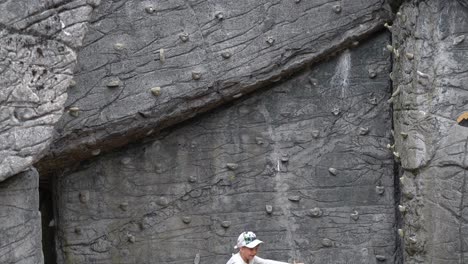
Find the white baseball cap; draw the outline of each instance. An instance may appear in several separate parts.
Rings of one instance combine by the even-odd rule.
[[[260,244],[264,242],[262,241],[257,239],[255,233],[248,231],[249,232],[244,232],[240,234],[237,241],[237,245],[234,248],[240,249],[242,247],[254,248]]]

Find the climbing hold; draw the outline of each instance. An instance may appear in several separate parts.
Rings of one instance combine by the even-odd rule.
[[[191,219],[192,220],[190,216],[184,216],[182,219],[183,223],[187,224],[191,223]]]
[[[91,154],[94,156],[96,156],[100,154],[101,152],[101,150],[99,149],[94,149],[96,150],[92,150]]]
[[[273,45],[275,41],[272,37],[268,37],[266,40],[266,41],[268,44],[268,45],[272,46]]]
[[[200,262],[200,253],[197,253],[195,256],[194,260],[194,264],[199,264]]]
[[[408,241],[412,244],[416,244],[418,241],[416,237],[414,236],[410,236],[409,238],[408,236]]]
[[[242,93],[238,93],[232,96],[235,100],[236,99],[242,97],[243,94]]]
[[[197,181],[197,177],[195,176],[190,176],[188,179],[189,182],[192,183],[196,183]]]
[[[121,83],[119,79],[115,79],[110,81],[105,85],[109,88],[116,88],[120,86],[121,84]]]
[[[82,231],[80,227],[75,227],[74,231],[77,235],[81,235],[82,233]]]
[[[236,170],[239,166],[238,164],[234,163],[228,163],[226,164],[226,168],[228,168],[230,170]]]
[[[330,174],[332,174],[334,176],[338,175],[337,174],[337,169],[333,168],[329,168],[328,170]]]
[[[402,229],[398,229],[398,231],[397,231],[399,236],[402,237],[404,237],[404,230]]]
[[[263,138],[259,137],[256,137],[256,144],[261,145],[264,143]]]
[[[271,205],[266,205],[265,207],[266,211],[268,214],[272,214],[273,210],[273,206]]]
[[[150,90],[153,95],[155,96],[159,96],[161,93],[161,88],[159,87],[152,87]]]
[[[189,36],[188,34],[184,32],[184,33],[179,34],[179,37],[182,42],[187,42],[189,40]]]
[[[71,88],[75,87],[76,86],[76,82],[73,78],[72,80],[70,80],[68,87]]]
[[[362,135],[367,135],[369,133],[369,129],[364,127],[360,127],[359,130],[359,134]]]
[[[320,217],[321,217],[323,213],[321,209],[317,207],[316,207],[312,209],[311,208],[308,215],[311,217],[315,218]]]
[[[460,36],[454,38],[453,41],[453,45],[457,45],[464,41],[465,37],[464,35],[460,35]]]
[[[55,227],[55,220],[53,219],[49,222],[48,227]]]
[[[113,46],[116,51],[120,51],[124,49],[125,47],[126,46],[122,43],[115,43],[114,46]]]
[[[386,257],[383,255],[376,255],[376,259],[379,261],[383,261],[381,262],[386,261]]]
[[[293,202],[298,202],[302,199],[301,198],[300,196],[289,196],[288,199],[289,200]]]
[[[351,219],[354,219],[352,220],[357,221],[359,218],[359,213],[355,210],[354,212],[350,214]]]
[[[414,58],[414,54],[410,53],[407,52],[405,55],[408,60],[413,60]]]
[[[338,116],[339,115],[341,110],[339,109],[341,108],[336,107],[332,109],[332,111],[333,115]]]
[[[287,154],[282,154],[281,159],[282,162],[288,162],[289,160],[289,155]]]
[[[341,13],[342,9],[343,8],[339,5],[334,5],[333,7],[333,11],[338,14],[339,13]]]
[[[224,228],[229,228],[231,224],[231,222],[229,221],[222,221],[221,226]]]
[[[368,71],[369,77],[369,78],[373,79],[374,78],[377,76],[376,72],[374,70],[370,70]]]
[[[392,26],[387,23],[386,24],[385,22],[384,27],[390,30],[392,29]]]
[[[295,0],[295,3],[300,3],[302,1],[300,0]]]
[[[197,72],[192,72],[192,79],[195,80],[199,80],[201,77],[201,73]]]
[[[215,13],[215,18],[217,18],[219,20],[223,20],[224,18],[224,14],[220,11],[219,11]]]
[[[125,158],[122,158],[120,162],[122,163],[120,164],[127,165],[131,162],[131,158],[127,157],[123,157]]]
[[[89,200],[89,192],[87,191],[81,191],[79,194],[79,199],[81,203],[87,203]]]
[[[128,209],[128,202],[122,202],[119,206],[119,208],[123,211],[127,211]]]
[[[160,197],[156,202],[158,205],[162,206],[166,206],[170,203],[169,202],[166,197]]]
[[[220,55],[225,59],[229,59],[231,57],[231,53],[227,51],[225,52],[224,52]]]
[[[377,100],[374,96],[373,98],[369,98],[369,102],[373,105],[377,105]]]
[[[149,14],[154,14],[156,11],[156,9],[151,6],[147,6],[146,8],[145,6],[145,11]]]
[[[400,205],[398,205],[398,209],[401,213],[405,213],[407,209],[406,206]]]
[[[133,243],[136,241],[135,236],[131,235],[132,234],[127,234],[127,238],[128,242]]]
[[[400,132],[400,134],[404,140],[405,139],[408,137],[408,133],[404,132]]]
[[[79,114],[79,110],[81,110],[77,107],[70,107],[69,110],[69,114],[74,117],[77,117]]]
[[[322,238],[322,245],[325,247],[331,247],[333,246],[333,242],[329,239],[328,238],[324,238],[323,240]]]
[[[165,63],[166,58],[165,55],[165,51],[162,47],[159,51],[159,59],[161,63]]]
[[[386,189],[382,186],[376,186],[376,193],[380,195],[383,195],[385,190]]]
[[[313,138],[317,138],[319,135],[319,130],[312,130],[311,133]]]
[[[393,154],[396,159],[399,159],[400,158],[400,154],[398,152],[394,151]]]
[[[391,52],[393,52],[394,49],[392,45],[388,44],[386,47],[387,50]]]
[[[421,77],[422,78],[427,78],[425,79],[429,78],[429,75],[420,71],[417,71],[417,75]]]

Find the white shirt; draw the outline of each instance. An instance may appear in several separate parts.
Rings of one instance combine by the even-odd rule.
[[[226,264],[290,264],[286,262],[283,262],[275,261],[273,260],[263,259],[257,256],[256,256],[248,263],[245,262],[240,255],[240,253],[239,253],[232,255],[232,256]]]

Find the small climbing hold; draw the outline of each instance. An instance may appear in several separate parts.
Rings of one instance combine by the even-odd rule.
[[[402,229],[398,229],[398,231],[397,231],[399,236],[402,237],[404,237],[404,230]]]
[[[374,79],[377,75],[375,71],[373,70],[369,70],[368,73],[369,78]]]
[[[289,200],[293,202],[298,202],[302,199],[301,198],[300,196],[289,196],[288,199]]]
[[[377,100],[374,96],[373,98],[369,98],[369,102],[373,105],[377,105]]]
[[[199,264],[200,262],[200,253],[197,253],[195,256],[194,260],[194,264]]]
[[[289,155],[287,154],[282,154],[281,159],[282,162],[288,162],[289,160]]]
[[[127,165],[131,162],[131,158],[127,157],[123,157],[125,158],[122,158],[120,162],[122,163],[120,164]]]
[[[357,47],[359,45],[359,41],[355,40],[357,41],[354,41],[350,44],[354,47]]]
[[[256,137],[256,143],[257,145],[261,145],[265,143],[264,142],[263,138],[259,137]]]
[[[74,117],[80,116],[79,115],[79,110],[81,110],[77,107],[70,107],[69,110],[69,114]]]
[[[454,38],[453,41],[453,45],[457,45],[464,41],[465,37],[464,35],[460,35],[460,36]]]
[[[49,222],[48,227],[55,227],[55,220],[53,219]]]
[[[406,206],[400,205],[398,205],[398,209],[401,213],[405,213],[407,209]]]
[[[222,51],[221,56],[225,59],[229,59],[231,57],[231,53],[227,51],[223,52]]]
[[[187,224],[191,223],[191,219],[192,220],[190,216],[184,216],[182,219],[183,223]]]
[[[197,177],[195,176],[190,176],[188,179],[189,182],[192,183],[196,183],[197,181]]]
[[[312,130],[311,133],[313,138],[318,138],[319,134],[320,134],[319,131],[320,130]]]
[[[236,170],[239,166],[238,164],[234,163],[228,163],[226,164],[226,168],[228,168],[230,170]]]
[[[416,244],[418,241],[416,237],[414,236],[410,236],[409,238],[408,236],[408,241],[412,244]]]
[[[392,80],[394,80],[393,76],[393,72],[390,72],[389,75],[390,80],[394,81]]]
[[[231,97],[235,99],[242,97],[243,94],[242,93],[238,93],[234,95]]]
[[[339,115],[341,110],[339,109],[341,108],[336,107],[332,109],[332,111],[333,115],[338,116]]]
[[[74,232],[75,233],[78,235],[81,235],[82,233],[82,231],[80,227],[75,227]]]
[[[195,80],[199,80],[201,77],[201,73],[197,72],[192,72],[192,79]]]
[[[122,43],[115,43],[114,46],[113,46],[116,51],[120,51],[124,49],[125,47],[126,46]]]
[[[159,87],[152,87],[150,90],[153,95],[155,96],[159,96],[161,93],[161,88]]]
[[[99,149],[94,149],[96,150],[92,150],[91,154],[94,156],[96,156],[100,154],[101,152],[101,150]]]
[[[408,60],[413,60],[414,58],[414,54],[410,53],[407,52],[405,55]]]
[[[400,132],[400,134],[402,137],[404,139],[408,138],[408,133],[404,132]]]
[[[311,217],[315,218],[320,217],[321,217],[323,213],[321,209],[317,207],[316,207],[312,209],[311,208],[308,215]]]
[[[360,127],[359,130],[359,134],[362,135],[367,135],[369,132],[369,128],[365,127]]]
[[[376,255],[376,259],[379,261],[383,261],[381,262],[386,261],[386,257],[383,255]]]
[[[160,197],[156,202],[158,205],[162,206],[166,206],[170,203],[169,202],[166,197]]]
[[[275,41],[272,37],[268,37],[266,40],[266,41],[268,44],[268,45],[272,46],[273,45]]]
[[[127,234],[127,238],[128,242],[133,243],[135,243],[136,239],[135,236],[131,235],[132,234]]]
[[[119,206],[119,208],[123,211],[127,211],[128,209],[128,204],[129,206],[128,202],[122,202]]]
[[[162,47],[159,51],[159,59],[161,63],[165,63],[166,58],[165,53],[165,51]]]
[[[188,34],[184,32],[184,33],[179,34],[179,37],[182,42],[187,42],[189,40],[189,36]]]
[[[215,13],[215,18],[219,20],[223,20],[224,18],[224,14],[220,11],[219,11]]]
[[[429,78],[429,75],[420,71],[417,71],[417,75],[422,78]]]
[[[338,175],[337,174],[337,169],[333,168],[329,168],[328,170],[330,174],[332,174],[334,176]]]
[[[75,87],[76,86],[76,82],[73,78],[72,80],[70,80],[68,87],[71,88]]]
[[[342,9],[343,8],[339,5],[334,5],[333,7],[333,11],[338,14],[339,13],[341,13]]]
[[[384,27],[390,30],[392,29],[392,26],[387,23],[386,24],[385,22]]]
[[[155,8],[151,6],[147,6],[146,8],[145,6],[145,11],[149,14],[153,14],[157,11],[156,10]]]
[[[331,247],[333,246],[333,242],[329,239],[327,238],[322,239],[322,242],[321,242],[324,247]]]
[[[400,158],[400,154],[398,152],[394,151],[393,154],[396,159],[399,159]]]
[[[300,3],[302,1],[300,0],[295,0],[295,3]]]
[[[79,194],[79,199],[81,203],[87,203],[89,200],[89,192],[87,191],[81,191]]]
[[[380,195],[383,195],[385,190],[386,189],[382,186],[376,186],[376,193]]]
[[[354,219],[352,220],[357,221],[359,218],[359,213],[355,210],[354,212],[350,214],[351,219]]]
[[[391,52],[393,52],[394,49],[392,45],[388,44],[386,47],[387,50]]]
[[[393,150],[394,149],[394,145],[388,144],[387,143],[387,147],[386,145],[387,149],[389,149]]]
[[[266,211],[268,214],[272,214],[273,210],[273,206],[271,205],[266,205],[265,207]]]
[[[120,86],[121,84],[121,83],[119,79],[115,79],[110,81],[105,85],[109,88],[116,88]]]
[[[229,228],[231,225],[231,221],[222,221],[221,226],[224,228]]]

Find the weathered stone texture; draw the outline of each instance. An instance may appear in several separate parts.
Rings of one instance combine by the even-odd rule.
[[[73,70],[76,60],[76,55],[73,49],[80,45],[85,32],[85,23],[88,18],[92,8],[85,0],[77,1],[17,1],[0,1],[0,182],[9,177],[26,169],[42,157],[51,140],[54,131],[53,127],[61,116],[66,99],[66,89],[73,75]]]
[[[408,1],[403,4],[392,27],[394,56],[394,103],[395,153],[399,154],[404,172],[400,178],[402,191],[401,206],[404,222],[402,229],[405,253],[405,263],[430,263],[459,264],[468,262],[468,228],[467,221],[468,217],[467,178],[468,128],[459,125],[456,121],[459,115],[467,111],[468,89],[466,83],[468,69],[467,58],[468,43],[466,38],[468,23],[468,10],[458,3],[463,1],[437,1]]]
[[[38,173],[34,169],[17,175],[0,183],[0,263],[31,264],[43,264],[41,240],[41,228],[39,208],[39,197],[38,193],[39,177]]]
[[[76,89],[69,91],[68,108],[78,109],[75,115],[65,115],[58,126],[59,134],[49,157],[41,162],[40,169],[45,173],[68,162],[92,157],[93,153],[104,152],[186,119],[211,109],[288,75],[309,62],[315,61],[381,28],[384,22],[390,19],[387,1],[379,0],[339,1],[249,1],[182,1],[107,1],[102,2],[94,17],[79,57],[79,64],[76,73]]]
[[[56,179],[59,257],[61,263],[192,263],[198,254],[201,263],[225,263],[240,231],[253,230],[266,242],[260,254],[265,257],[290,261],[294,258],[309,263],[395,263],[395,223],[393,179],[393,158],[386,146],[391,140],[391,124],[390,109],[387,103],[390,91],[388,75],[391,66],[389,55],[381,49],[390,41],[387,34],[381,34],[351,50],[346,50],[336,58],[311,69],[304,70],[286,82],[277,84],[265,91],[256,93],[251,96],[162,133],[160,137],[129,146],[125,149],[99,156],[76,171],[61,174]],[[211,12],[205,19],[212,24]],[[226,19],[234,16],[226,11]]]

